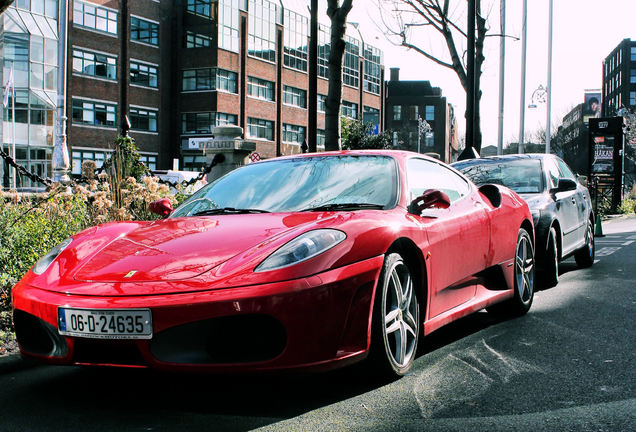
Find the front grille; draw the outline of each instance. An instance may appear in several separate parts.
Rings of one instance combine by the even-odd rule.
[[[106,340],[82,338],[75,338],[73,354],[73,362],[85,364],[103,364],[127,366],[141,366],[146,364],[138,349],[135,341],[123,340]]]
[[[150,351],[159,361],[173,363],[196,364],[231,364],[257,362],[270,360],[281,354],[286,344],[286,332],[281,323],[270,316],[264,315],[251,314],[246,315],[216,318],[194,322],[171,328],[156,334],[150,343]]]

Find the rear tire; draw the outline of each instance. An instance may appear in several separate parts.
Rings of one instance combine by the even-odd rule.
[[[519,231],[515,255],[514,272],[514,297],[499,304],[487,308],[487,312],[501,316],[520,316],[526,314],[532,305],[534,294],[534,285],[535,263],[533,243],[528,233],[525,229],[521,228]]]
[[[594,227],[593,226],[592,221],[588,220],[585,236],[585,246],[576,252],[574,256],[576,262],[579,267],[584,268],[592,266],[594,262],[595,252]]]
[[[376,368],[383,374],[393,377],[400,377],[407,373],[411,367],[415,358],[421,325],[415,284],[410,270],[398,253],[391,253],[385,258],[375,297],[370,358]]]

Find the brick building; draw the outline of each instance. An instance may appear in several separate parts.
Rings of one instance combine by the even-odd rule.
[[[629,39],[624,39],[617,47],[613,49],[603,62],[602,111],[602,117],[611,117],[616,115],[621,108],[627,108],[636,109],[636,42]]]
[[[429,81],[399,81],[399,68],[391,68],[390,80],[386,84],[386,95],[385,124],[387,130],[393,130],[394,146],[400,148],[418,152],[418,142],[419,142],[419,152],[424,153],[433,153],[446,163],[450,163],[456,160],[458,155],[458,145],[457,124],[453,108],[442,95],[441,88],[432,87]],[[431,128],[429,131],[421,133],[418,140],[418,118],[428,123]]]
[[[229,124],[242,126],[246,139],[256,143],[257,151],[264,158],[285,154],[299,153],[307,132],[309,16],[303,2],[258,0],[128,0],[129,30],[126,42],[120,39],[121,0],[72,0],[69,28],[69,80],[68,103],[70,120],[68,138],[74,174],[79,174],[82,160],[93,159],[100,164],[107,156],[119,131],[121,110],[127,108],[131,126],[130,135],[135,139],[143,159],[151,169],[172,168],[174,159],[178,159],[180,169],[197,170],[206,162],[198,146],[201,141],[210,137],[214,126]],[[350,117],[374,121],[381,129],[383,67],[381,51],[348,35],[344,62],[342,114]],[[329,27],[322,24],[319,28],[318,71],[318,147],[324,146],[324,101],[328,90],[327,63],[329,48]],[[126,61],[129,74],[128,107],[121,107],[121,61]],[[122,42],[127,43],[128,57],[122,59]]]

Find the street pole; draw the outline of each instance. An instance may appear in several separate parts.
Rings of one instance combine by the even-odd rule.
[[[16,156],[15,141],[16,143],[15,116],[15,81],[14,66],[12,61],[12,75],[13,79],[12,86],[12,145],[11,156],[17,164]],[[11,170],[11,176],[13,185],[13,189],[17,189],[17,185],[16,170],[12,165]]]
[[[60,0],[58,12],[58,74],[57,79],[58,83],[57,106],[57,133],[51,162],[52,168],[52,176],[54,182],[65,182],[70,180],[67,173],[70,166],[68,149],[66,139],[66,88],[67,84],[66,75],[67,70],[66,66],[67,52],[67,17],[68,5],[67,0]]]
[[[518,153],[522,154],[523,152],[525,120],[525,98],[526,76],[526,65],[527,43],[527,0],[523,0],[522,15],[522,42],[521,65],[521,82],[520,105],[520,123],[519,134]]]
[[[551,152],[550,146],[551,134],[551,111],[552,77],[552,55],[553,23],[553,0],[549,0],[549,17],[548,52],[548,68],[547,91],[547,97],[546,142],[545,153],[548,154]]]
[[[127,116],[128,104],[128,87],[129,77],[128,54],[129,26],[128,0],[122,0],[120,6],[120,50],[121,54],[119,71],[120,71],[119,83],[120,87],[120,123],[121,137],[127,137],[130,128]]]
[[[505,64],[505,0],[501,0],[500,7],[500,29],[501,34],[500,39],[500,58],[499,73],[500,77],[499,84],[499,106],[498,129],[498,141],[497,154],[501,155],[503,151],[503,130],[504,108],[504,86]]]
[[[418,143],[417,152],[420,153],[421,153],[421,137],[422,121],[421,116],[418,116]]]

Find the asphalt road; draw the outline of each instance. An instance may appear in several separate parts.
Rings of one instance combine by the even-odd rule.
[[[9,359],[0,359],[0,431],[152,431],[193,430],[334,431],[636,431],[636,226],[636,218],[611,220],[602,227],[606,236],[597,240],[597,261],[591,269],[578,269],[572,259],[562,263],[560,283],[555,288],[539,291],[528,316],[511,320],[494,320],[484,311],[455,323],[422,340],[421,352],[410,375],[393,382],[380,381],[359,368],[312,376],[251,376],[247,377],[170,375],[144,370],[131,370],[33,366]]]

